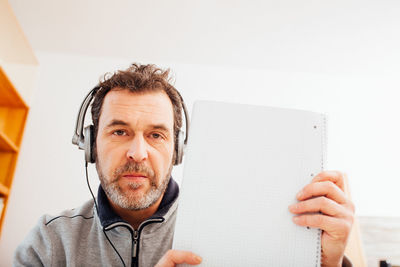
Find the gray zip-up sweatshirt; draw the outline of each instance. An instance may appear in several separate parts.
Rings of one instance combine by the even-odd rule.
[[[98,192],[98,202],[99,212],[98,216],[92,199],[79,208],[65,211],[58,217],[43,215],[36,226],[16,250],[13,265],[18,266],[136,266],[144,267],[154,266],[172,245],[179,189],[175,181],[171,179],[158,210],[155,214],[141,224],[138,229],[134,229],[112,210],[104,191],[100,185]],[[107,238],[109,238],[116,250],[114,250]]]
[[[158,210],[154,215],[144,222],[135,230],[112,210],[103,189],[99,186],[98,195],[99,215],[98,217],[92,199],[77,209],[66,211],[57,217],[46,215],[41,218],[39,222],[17,249],[14,258],[14,266],[125,266],[138,266],[143,267],[154,266],[158,261],[172,246],[174,227],[176,218],[177,200],[179,193],[179,189],[175,181],[171,179]],[[124,264],[106,238],[103,232],[105,232],[124,261]],[[352,267],[351,263],[345,256],[342,267]]]

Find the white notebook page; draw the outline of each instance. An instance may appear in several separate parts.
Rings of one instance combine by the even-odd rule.
[[[325,118],[322,114],[305,111],[215,102],[199,101],[194,106],[188,146],[187,146],[183,178],[173,248],[192,251],[203,257],[202,266],[320,266],[320,230],[296,226],[292,221],[292,215],[288,210],[289,205],[296,202],[296,193],[312,180],[313,176],[322,171],[324,162]]]

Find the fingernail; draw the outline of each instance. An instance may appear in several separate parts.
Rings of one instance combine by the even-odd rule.
[[[298,192],[296,196],[297,198],[301,198],[303,195],[303,191],[299,191],[301,192]]]
[[[297,216],[293,216],[295,217],[292,217],[292,219],[295,223],[299,222],[299,218]]]
[[[292,204],[289,206],[289,210],[291,211],[295,211],[297,206],[296,204]]]
[[[196,255],[195,257],[194,257],[197,262],[201,262],[202,260],[202,258],[201,257]]]

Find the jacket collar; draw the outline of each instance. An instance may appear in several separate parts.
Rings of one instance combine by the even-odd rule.
[[[121,222],[125,222],[112,208],[106,195],[106,194],[101,185],[100,184],[98,191],[98,199],[97,197],[99,217],[101,224],[104,228],[114,223]],[[157,210],[150,218],[158,218],[162,217],[166,214],[173,204],[179,195],[179,188],[176,182],[171,177],[166,190],[164,194],[163,198]]]

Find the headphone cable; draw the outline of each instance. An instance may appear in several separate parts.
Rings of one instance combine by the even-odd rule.
[[[88,171],[87,166],[88,168],[88,162],[85,162],[85,167],[86,179],[89,190],[92,197],[94,201],[95,208],[98,216],[99,216],[99,211],[97,203],[93,193],[91,189],[88,177]],[[110,244],[120,259],[124,267],[126,267],[126,265],[123,259],[120,254],[117,250],[114,245],[109,238],[106,233],[104,227],[102,229],[103,233]]]

